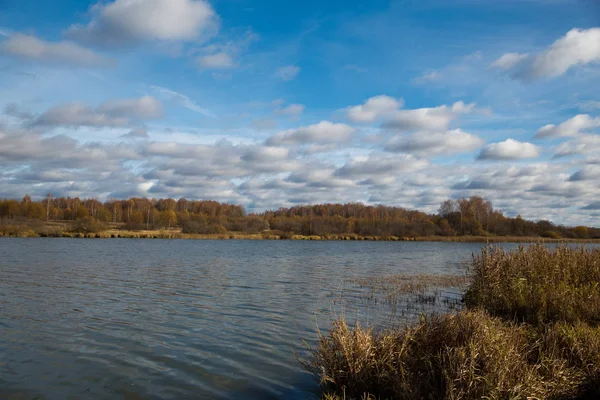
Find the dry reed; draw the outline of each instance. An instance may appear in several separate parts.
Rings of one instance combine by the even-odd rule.
[[[303,367],[317,378],[325,399],[446,399],[453,400],[496,399],[567,399],[600,398],[600,335],[600,250],[559,246],[553,249],[536,245],[510,252],[488,246],[473,260],[469,285],[465,297],[467,310],[452,315],[423,317],[417,324],[404,328],[377,330],[372,327],[350,326],[342,319],[335,322],[327,334],[320,334],[318,342],[308,358],[300,361]],[[448,277],[428,279],[422,277],[411,283],[407,276],[357,282],[372,288],[387,290],[397,293],[417,293],[436,285],[460,286],[466,282],[462,278],[455,280]]]

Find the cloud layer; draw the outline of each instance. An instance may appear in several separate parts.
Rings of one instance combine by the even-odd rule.
[[[534,54],[507,53],[492,63],[492,67],[508,71],[515,78],[530,81],[542,78],[553,78],[564,74],[570,69],[574,67],[600,61],[600,28],[592,28],[588,29],[572,29],[563,37],[554,42],[550,47],[540,53]]]
[[[162,105],[156,98],[149,96],[143,96],[143,97],[131,99],[118,99],[106,102],[95,108],[86,105],[81,103],[72,103],[56,106],[43,113],[35,119],[32,126],[43,127],[124,127],[130,125],[136,121],[161,118],[163,115],[163,109]]]
[[[116,65],[114,60],[73,43],[65,41],[53,42],[49,42],[31,35],[15,34],[0,42],[0,52],[12,56],[28,60],[52,64],[67,65],[81,67],[108,67]]]
[[[339,202],[383,203],[435,213],[443,199],[480,195],[508,214],[572,224],[600,224],[600,96],[600,28],[590,27],[588,18],[562,1],[550,6],[531,1],[502,5],[526,15],[563,7],[567,11],[532,26],[510,20],[511,30],[491,2],[477,6],[487,24],[471,24],[472,1],[453,3],[452,20],[440,25],[437,17],[447,6],[431,3],[431,12],[416,25],[410,19],[419,11],[415,4],[389,4],[384,14],[365,3],[365,15],[354,16],[341,9],[317,10],[314,4],[290,4],[286,7],[245,6],[207,0],[96,0],[88,10],[61,2],[26,7],[23,2],[12,2],[0,34],[0,197],[41,196],[46,194],[106,198],[131,196],[208,198],[245,205],[250,212],[302,203]],[[472,34],[456,31],[456,26],[469,26]],[[62,17],[48,22],[48,10]],[[561,30],[551,21],[564,17]]]

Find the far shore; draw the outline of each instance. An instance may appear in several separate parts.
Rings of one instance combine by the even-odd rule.
[[[160,239],[215,240],[293,240],[326,241],[399,241],[446,242],[503,243],[600,243],[600,239],[551,238],[528,236],[433,236],[411,237],[385,236],[364,236],[352,234],[306,235],[301,235],[290,233],[282,234],[278,232],[266,231],[259,233],[252,233],[230,232],[214,234],[196,234],[182,233],[180,229],[146,230],[134,231],[130,230],[112,229],[96,233],[63,232],[39,233],[28,230],[9,235],[0,233],[0,237],[39,238],[42,237],[83,238],[107,239],[112,238],[141,239]]]

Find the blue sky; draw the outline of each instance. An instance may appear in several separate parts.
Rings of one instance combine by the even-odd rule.
[[[435,212],[443,199],[480,194],[507,214],[568,224],[600,225],[600,6],[592,0],[423,1],[311,1],[297,2],[229,0],[168,0],[52,1],[0,0],[0,197],[53,194],[105,198],[130,196],[207,198],[243,204],[251,211],[303,203],[356,201],[388,204]]]

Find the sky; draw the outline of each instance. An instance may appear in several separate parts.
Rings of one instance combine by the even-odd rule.
[[[570,225],[600,226],[600,4],[595,0],[422,0],[374,1],[176,0],[0,0],[0,198],[42,197],[47,194],[98,198],[161,197],[208,199],[244,205],[250,213],[302,204],[359,202],[397,206],[435,213],[443,200],[479,195],[507,215]]]

